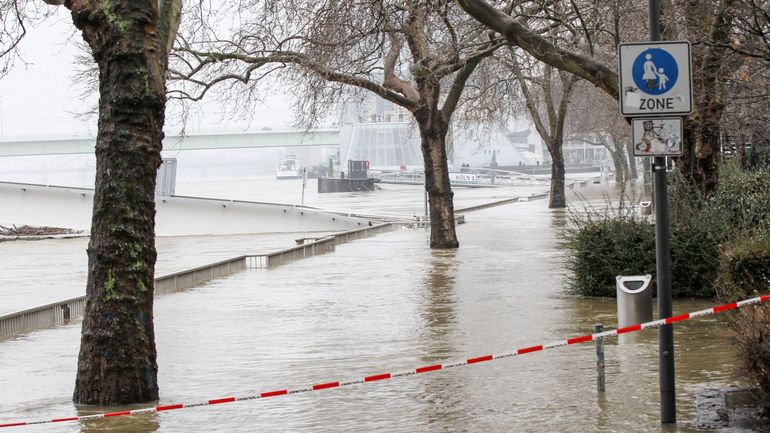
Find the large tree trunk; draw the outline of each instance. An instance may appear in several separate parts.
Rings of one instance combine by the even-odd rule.
[[[160,156],[165,102],[164,60],[162,62],[155,30],[157,6],[152,0],[126,0],[97,3],[68,0],[67,7],[71,9],[75,25],[81,30],[99,67],[100,81],[99,123],[96,150],[97,170],[90,242],[88,247],[89,269],[86,292],[87,298],[73,401],[80,404],[114,405],[152,401],[158,398],[157,369],[153,321],[154,268],[156,253],[154,241],[155,189],[156,172],[161,162]]]
[[[684,130],[684,137],[683,154],[679,161],[679,165],[682,173],[692,184],[700,187],[705,193],[712,193],[718,187],[719,173],[720,143],[720,122],[723,106],[715,104],[710,107],[701,109],[698,113],[685,121]]]
[[[425,187],[428,194],[429,204],[429,214],[431,226],[430,247],[434,249],[449,249],[459,247],[455,226],[453,202],[453,193],[450,183],[445,141],[448,129],[447,125],[440,120],[440,116],[432,115],[426,109],[415,113],[421,136],[421,147],[424,161],[425,177]]]
[[[561,140],[557,138],[548,143],[547,147],[552,160],[551,173],[549,208],[566,208],[565,180],[565,170],[563,152],[563,148]]]

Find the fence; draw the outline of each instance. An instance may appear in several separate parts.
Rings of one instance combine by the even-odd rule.
[[[35,329],[55,326],[68,323],[71,319],[82,315],[85,307],[85,295],[73,298],[0,316],[0,339],[27,331],[31,329]]]
[[[385,223],[328,236],[309,243],[263,255],[245,255],[190,269],[156,278],[154,284],[156,296],[173,293],[198,286],[216,278],[225,277],[246,269],[265,269],[289,263],[300,259],[334,251],[336,245],[381,233],[396,230],[400,225],[389,223]],[[72,319],[82,316],[85,308],[85,295],[0,316],[0,340],[36,329],[47,328],[67,323]]]
[[[330,235],[319,239],[289,248],[281,250],[264,255],[252,255],[246,256],[246,261],[248,268],[255,269],[266,268],[272,268],[292,262],[301,259],[334,251],[336,246],[345,243],[358,239],[369,237],[381,233],[397,230],[400,225],[392,223],[386,223],[353,230],[334,235]]]

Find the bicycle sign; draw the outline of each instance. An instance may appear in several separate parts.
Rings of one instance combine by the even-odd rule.
[[[632,120],[633,140],[634,156],[682,156],[683,123],[681,118],[675,117],[671,118],[636,118]]]

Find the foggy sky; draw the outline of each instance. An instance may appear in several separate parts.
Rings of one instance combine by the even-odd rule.
[[[19,46],[24,62],[18,60],[7,76],[0,79],[0,139],[7,140],[42,137],[96,136],[96,119],[94,115],[87,119],[77,118],[74,114],[88,112],[98,101],[97,94],[82,99],[83,89],[72,82],[76,69],[74,63],[78,50],[75,42],[81,42],[81,36],[72,25],[70,15],[65,8],[59,7],[54,17],[37,28],[28,28],[28,34]],[[263,127],[278,129],[286,128],[291,122],[290,108],[286,102],[287,97],[280,95],[269,100],[256,109],[254,118],[251,122],[222,115],[223,107],[212,99],[201,105],[202,114],[194,114],[187,126],[187,133],[230,130],[259,129]],[[170,120],[165,129],[171,133],[178,132],[182,127]],[[173,113],[169,113],[168,118],[174,119]]]

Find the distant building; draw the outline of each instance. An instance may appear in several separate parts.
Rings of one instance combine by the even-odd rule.
[[[361,100],[346,104],[340,114],[339,125],[341,133],[340,162],[344,166],[347,160],[368,160],[372,170],[398,170],[404,167],[408,170],[423,170],[423,163],[419,133],[410,113],[403,108],[374,95],[367,95]],[[473,167],[489,167],[493,159],[499,168],[544,164],[547,158],[544,154],[542,141],[532,125],[525,122],[516,122],[507,127],[491,128],[474,128],[467,125],[450,129],[447,139],[448,162],[451,169],[458,169],[465,165]]]
[[[563,151],[565,166],[578,165],[583,165],[600,166],[602,161],[607,160],[612,160],[608,150],[604,146],[591,144],[583,140],[566,140],[563,145]]]
[[[507,127],[501,127],[488,131],[477,131],[467,128],[456,128],[453,136],[455,165],[468,165],[472,167],[488,167],[492,164],[493,158],[498,167],[511,167],[543,164],[546,159],[542,140],[533,127],[525,122],[519,122]]]
[[[423,164],[419,134],[414,125],[411,114],[403,108],[374,95],[367,95],[362,100],[346,104],[340,115],[340,132],[341,136],[340,155],[340,163],[344,166],[348,160],[360,160],[369,161],[371,170],[398,170],[403,166],[411,170],[422,170]]]

